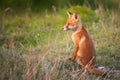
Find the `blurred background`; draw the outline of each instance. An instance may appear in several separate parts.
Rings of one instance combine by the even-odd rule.
[[[98,7],[99,5],[103,5],[105,8],[114,9],[118,8],[119,6],[119,2],[120,4],[119,0],[113,0],[115,1],[111,0],[73,0],[75,1],[69,0],[64,0],[66,1],[62,0],[57,0],[59,1],[55,0],[16,0],[18,1],[14,0],[8,0],[10,1],[6,0],[1,0],[0,3],[1,10],[3,10],[9,7],[13,9],[13,10],[18,12],[21,11],[19,12],[26,10],[26,8],[30,8],[32,12],[33,11],[38,11],[36,12],[40,11],[38,12],[42,11],[46,11],[44,10],[46,9],[51,11],[52,10],[52,6],[54,6],[58,9],[67,7],[68,8],[75,5],[81,5],[81,6],[85,5],[91,7],[93,9],[99,8]]]
[[[73,13],[78,13],[89,34],[90,34],[95,44],[96,50],[97,61],[96,66],[102,65],[112,69],[120,69],[120,54],[119,56],[120,50],[120,1],[118,0],[0,0],[0,79],[3,80],[39,80],[76,80],[83,79],[83,76],[80,77],[80,73],[73,72],[79,70],[80,70],[79,66],[75,63],[70,62],[68,59],[72,54],[74,50],[74,46],[72,42],[71,37],[72,31],[63,31],[62,29],[68,17],[66,13],[68,11],[72,12]],[[86,73],[86,76],[84,76],[84,80],[107,79],[119,80],[120,77],[118,73],[113,75],[114,74],[107,73],[109,74],[105,77],[100,77]]]

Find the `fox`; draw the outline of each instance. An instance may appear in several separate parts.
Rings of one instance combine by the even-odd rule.
[[[103,75],[107,73],[107,70],[105,69],[101,69],[97,68],[94,66],[96,59],[95,51],[95,47],[93,42],[90,36],[87,31],[83,25],[83,24],[79,16],[80,15],[76,13],[72,13],[68,11],[67,12],[68,18],[66,24],[64,25],[63,30],[72,30],[73,34],[72,32],[72,40],[74,44],[75,48],[74,46],[74,51],[72,55],[72,57],[68,58],[72,61],[75,61],[76,59],[77,64],[80,65],[81,68],[88,71],[93,74],[99,75]]]

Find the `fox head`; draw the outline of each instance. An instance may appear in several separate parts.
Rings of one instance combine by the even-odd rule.
[[[67,12],[68,16],[67,22],[66,23],[63,28],[65,30],[70,30],[74,31],[77,30],[78,27],[82,25],[81,21],[78,14],[76,13]]]

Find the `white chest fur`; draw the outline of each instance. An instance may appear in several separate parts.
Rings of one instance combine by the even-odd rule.
[[[75,38],[79,39],[78,42],[79,40],[79,44],[80,44],[84,42],[86,38],[84,37],[77,36],[78,31],[77,31],[73,33],[72,36],[72,41],[75,42]]]
[[[72,36],[72,40],[75,44],[75,35],[77,34],[77,30],[76,32],[73,32]]]

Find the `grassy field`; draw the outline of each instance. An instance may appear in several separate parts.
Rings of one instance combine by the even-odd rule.
[[[119,80],[120,78],[120,74],[116,73],[108,73],[105,77],[101,77],[96,75],[90,74],[88,71],[87,73],[83,75],[82,72],[83,72],[79,67],[79,66],[75,61],[74,63],[69,61],[68,58],[72,55],[74,46],[72,42],[71,37],[72,32],[70,31],[63,31],[62,29],[67,19],[67,16],[66,11],[77,12],[80,16],[85,26],[92,38],[95,44],[96,50],[97,61],[96,64],[98,66],[104,66],[113,69],[119,70],[120,68],[120,24],[119,20],[120,22],[119,10],[118,12],[109,10],[102,8],[102,7],[96,10],[93,10],[87,7],[83,6],[73,6],[75,7],[61,9],[57,10],[57,11],[53,9],[54,10],[50,12],[46,11],[42,13],[35,13],[33,12],[28,9],[22,13],[16,13],[11,9],[6,10],[1,12],[0,15],[1,19],[0,24],[0,80]]]

